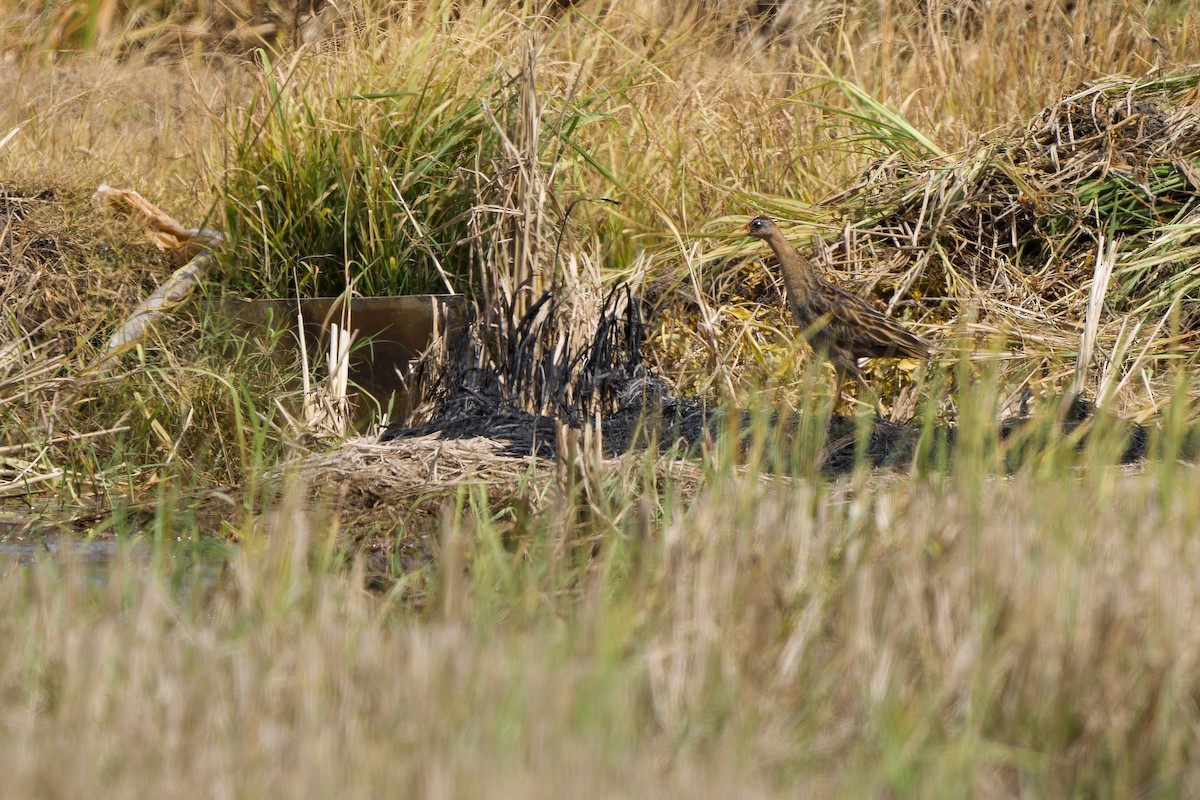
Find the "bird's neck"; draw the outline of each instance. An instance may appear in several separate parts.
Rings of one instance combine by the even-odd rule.
[[[821,282],[821,278],[809,260],[799,253],[778,230],[768,241],[777,258],[787,291],[793,302],[799,302],[816,290]]]

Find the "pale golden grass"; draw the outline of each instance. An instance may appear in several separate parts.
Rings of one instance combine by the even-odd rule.
[[[106,586],[89,585],[70,562],[61,573],[50,563],[16,571],[0,584],[0,698],[0,766],[12,796],[66,796],[87,788],[110,796],[221,795],[370,797],[401,794],[436,796],[796,796],[939,796],[1188,795],[1197,788],[1197,683],[1200,550],[1192,533],[1200,517],[1193,469],[1129,472],[1097,467],[1081,479],[958,477],[930,482],[890,479],[825,486],[719,474],[691,500],[657,505],[623,495],[590,521],[600,540],[558,525],[574,512],[536,517],[527,540],[505,542],[505,526],[480,517],[473,492],[443,518],[436,577],[404,582],[383,598],[363,591],[360,572],[329,569],[335,526],[302,512],[293,495],[246,539],[221,585],[181,592],[169,586],[170,560],[118,569]],[[405,613],[406,597],[426,610]]]
[[[616,83],[629,104],[615,109],[628,139],[613,139],[593,154],[603,163],[617,165],[624,181],[640,178],[645,192],[679,217],[701,223],[726,211],[692,203],[711,197],[712,188],[783,193],[810,200],[845,185],[847,153],[813,148],[828,141],[818,110],[793,101],[829,73],[854,81],[884,104],[904,114],[948,150],[960,148],[987,130],[1023,120],[1083,80],[1110,74],[1141,74],[1156,65],[1188,64],[1200,60],[1194,20],[1166,5],[1135,2],[1081,2],[1067,15],[1058,1],[988,3],[956,21],[957,4],[894,2],[837,7],[829,3],[788,4],[793,12],[808,10],[826,23],[810,26],[792,47],[767,45],[762,37],[729,37],[729,24],[739,17],[734,4],[672,21],[665,10],[678,4],[627,0],[596,9],[585,3],[558,26],[548,49],[547,87],[581,76],[581,92]],[[238,80],[248,61],[221,57],[146,60],[135,53],[118,63],[106,57],[77,56],[46,67],[33,58],[8,60],[3,125],[24,123],[37,152],[60,163],[73,152],[126,167],[130,159],[146,166],[130,180],[159,196],[158,187],[142,185],[141,178],[162,179],[167,163],[190,178],[211,176],[192,159],[207,148],[220,148],[221,119],[240,98]],[[432,33],[418,14],[404,14],[368,38],[342,37],[333,48],[348,69],[362,70],[357,60],[430,34],[482,68],[519,63],[520,51],[509,44],[522,22],[490,8],[466,7],[453,25]],[[645,80],[627,87],[620,80],[638,70]],[[680,197],[680,178],[692,183]]]
[[[156,61],[136,56],[120,61],[86,53],[46,67],[34,60],[0,63],[0,129],[20,128],[17,134],[0,152],[0,172],[6,186],[46,187],[89,194],[103,183],[136,189],[192,226],[204,222],[215,199],[214,184],[224,148],[221,140],[230,104],[241,100],[248,85],[240,62],[223,62],[218,58]]]

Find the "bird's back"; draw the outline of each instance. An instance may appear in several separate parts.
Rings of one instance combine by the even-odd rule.
[[[931,346],[926,342],[877,310],[866,301],[823,279],[803,298],[791,303],[794,316],[815,349],[850,358],[892,358],[896,357],[925,358],[930,354]]]
[[[789,304],[797,323],[814,349],[832,359],[840,370],[857,372],[856,359],[861,358],[898,357],[925,358],[931,353],[930,345],[878,311],[863,299],[846,291],[826,278],[790,243],[769,218],[757,216],[747,227],[751,234],[768,242],[775,254],[783,276]]]

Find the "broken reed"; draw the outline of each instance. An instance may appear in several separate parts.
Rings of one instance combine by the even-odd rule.
[[[373,31],[358,34],[358,47],[278,62],[263,54],[262,88],[251,105],[237,115],[232,128],[234,170],[225,189],[226,222],[237,257],[231,278],[234,289],[274,295],[337,295],[349,287],[363,295],[464,291],[469,286],[486,296],[497,293],[520,306],[546,289],[564,209],[559,196],[575,187],[560,185],[559,172],[589,171],[589,157],[570,146],[568,137],[582,122],[590,100],[561,91],[562,76],[540,61],[544,36],[535,31],[520,34],[520,58],[496,61],[492,46],[506,24],[492,23],[467,45],[449,49],[437,26],[414,30],[411,37]]]

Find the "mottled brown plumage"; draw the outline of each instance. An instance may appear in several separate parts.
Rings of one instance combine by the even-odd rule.
[[[930,345],[878,311],[865,301],[824,278],[803,255],[798,252],[769,217],[757,216],[745,227],[749,235],[767,241],[777,257],[792,312],[806,339],[816,353],[832,362],[838,374],[838,392],[846,375],[852,376],[865,389],[865,382],[857,362],[861,358],[928,358],[931,349]]]

